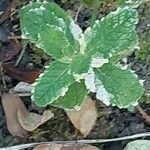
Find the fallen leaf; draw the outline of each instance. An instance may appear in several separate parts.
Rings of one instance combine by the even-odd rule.
[[[25,82],[20,82],[12,89],[11,90],[12,92],[17,93],[31,93],[32,89],[33,89],[33,85]]]
[[[11,78],[16,79],[20,81],[26,82],[31,84],[32,83],[34,82],[36,78],[40,75],[42,71],[41,69],[37,69],[32,71],[26,71],[16,67],[9,63],[3,63],[3,68],[6,72]]]
[[[11,40],[8,45],[9,46],[4,47],[3,50],[4,52],[3,61],[7,61],[12,59],[13,57],[19,53],[22,47],[19,41],[15,42],[17,41]]]
[[[80,109],[78,110],[76,110],[66,111],[67,115],[73,124],[75,128],[79,130],[83,135],[85,138],[88,135],[94,126],[97,118],[97,112],[96,108],[95,103],[90,97],[87,97],[86,100],[84,100],[82,104]]]
[[[17,112],[19,109],[22,110],[27,111],[25,106],[22,101],[19,97],[13,94],[8,93],[4,93],[2,96],[2,105],[4,109],[6,120],[7,128],[11,135],[15,136],[22,137],[26,138],[27,136],[27,131],[24,129],[23,128],[19,123],[18,119]]]
[[[47,121],[55,115],[49,110],[44,111],[43,115],[41,115],[34,113],[29,112],[22,110],[18,110],[18,118],[19,122],[24,129],[28,131],[32,131],[34,130],[39,126]]]
[[[79,144],[57,144],[54,143],[50,144],[42,144],[35,147],[34,148],[33,150],[100,150],[98,148],[87,144],[81,144],[83,145]]]

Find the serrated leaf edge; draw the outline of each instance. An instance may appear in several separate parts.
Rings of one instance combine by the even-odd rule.
[[[32,94],[31,99],[33,101],[35,101],[34,94],[33,93],[35,93],[35,88],[41,80],[44,75],[44,74],[48,72],[46,69],[47,69],[51,66],[49,65],[44,68],[46,68],[43,73],[42,72],[32,85],[33,87],[31,92]],[[42,107],[46,106],[52,103],[60,97],[65,95],[66,93],[69,89],[67,88],[73,83],[68,84],[68,85],[63,87],[60,91],[60,93],[57,97],[53,98],[52,97],[50,102],[45,104],[46,105],[42,105]]]
[[[138,21],[138,13],[136,9],[135,11],[135,9],[128,6],[124,7],[118,7],[117,10],[113,11],[112,11],[107,15],[106,16],[101,18],[100,20],[96,20],[94,25],[91,29],[91,27],[89,27],[85,30],[84,34],[85,36],[85,34],[88,35],[88,38],[92,37],[91,33],[92,34],[91,30],[95,28],[96,26],[101,24],[104,20],[110,17],[111,17],[112,14],[120,14],[118,13],[124,10],[129,10],[133,12],[136,12],[137,17],[136,17],[137,19],[136,19],[134,24],[136,25],[137,24],[139,20]],[[132,51],[134,50],[138,47],[139,49],[139,41],[138,36],[135,30],[136,26],[133,28],[133,32],[134,30],[136,35],[137,35],[136,42],[128,47],[129,50],[130,48],[130,52],[125,53],[127,52],[124,51],[117,54],[128,55],[130,53],[134,52]],[[111,59],[109,58],[113,57],[113,50],[112,52],[107,55],[109,55],[108,59]],[[87,46],[87,43],[86,44]]]
[[[130,108],[128,107],[132,106],[134,107],[138,105],[138,100],[139,102],[140,97],[136,100],[134,102],[130,102],[128,105],[124,105],[124,106],[118,104],[114,104],[111,100],[114,98],[113,94],[108,92],[100,80],[95,77],[95,75],[94,71],[92,67],[91,66],[87,74],[84,75],[85,82],[86,88],[92,92],[96,93],[96,98],[101,101],[107,106],[109,106],[111,104],[112,106],[116,106],[120,108],[120,109],[125,108]],[[127,69],[127,66],[123,67],[121,64],[117,65],[119,64],[115,65],[117,67],[123,70],[128,70],[131,74],[138,79],[138,77],[133,70],[129,69]],[[139,80],[139,83],[142,87],[143,85],[144,80]],[[143,92],[144,94],[144,90],[143,88]]]
[[[62,34],[63,32],[64,38],[65,39],[67,43],[70,43],[66,46],[70,46],[75,52],[74,54],[76,54],[78,51],[74,48],[70,42],[66,37],[66,33],[65,30],[60,27],[56,27],[56,26],[49,24],[45,24],[48,26],[52,27],[56,30],[61,32]],[[29,33],[24,29],[25,33],[20,36],[24,39],[30,39],[32,42],[33,43],[39,48],[41,48],[47,53],[47,49],[46,51],[43,47],[40,47],[43,45],[39,43],[36,43],[38,42],[29,35],[31,34],[27,34]],[[80,39],[78,40],[80,41],[77,40],[71,30],[70,31],[72,34],[74,38],[75,41],[76,39],[84,50],[86,46],[82,43],[86,43],[84,41],[84,36],[82,32]],[[72,59],[68,57],[65,56],[61,59],[59,60],[62,62],[67,63],[71,63]],[[60,22],[64,22],[64,26],[66,24],[63,18],[56,17],[58,16],[53,14],[55,14],[55,13],[51,11],[48,12],[50,13],[55,16],[53,17],[57,20],[60,20]],[[45,10],[45,6],[44,8],[41,2],[37,2],[42,5],[38,8],[34,8],[39,10],[42,11],[40,10]],[[22,7],[22,9],[24,9],[28,6],[32,6],[33,3],[36,3],[34,2],[32,2],[26,6]],[[69,16],[70,20],[70,27],[73,22],[74,22],[72,18],[70,17]],[[40,34],[38,34],[38,39],[39,41]],[[29,11],[30,12],[32,9],[29,10]],[[53,56],[55,58],[52,54],[50,55]],[[79,29],[81,28],[79,27],[78,27]]]
[[[53,25],[47,24],[47,26],[52,27],[55,31],[59,31],[59,32],[63,33],[65,41],[70,44],[66,45],[66,47],[70,47],[70,46],[75,50],[71,45],[71,44],[66,37],[64,32],[62,31],[64,30],[59,27],[57,27]],[[64,58],[58,59],[59,60],[66,63],[71,63],[72,59],[72,58],[66,56],[62,57]],[[42,43],[38,43],[35,45],[39,48],[41,48],[45,51],[44,52],[48,53],[47,50],[45,50]],[[41,38],[40,34],[38,34],[38,38],[40,41]],[[77,52],[78,51],[75,51],[75,55]],[[53,56],[53,54],[50,55]]]
[[[72,34],[75,40],[77,40],[80,46],[80,51],[78,51],[82,54],[84,54],[85,48],[86,50],[86,45],[85,38],[83,32],[83,31],[73,20],[70,24],[70,27],[69,27]]]

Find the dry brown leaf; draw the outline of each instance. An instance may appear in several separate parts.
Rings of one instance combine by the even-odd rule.
[[[79,110],[75,110],[67,111],[66,112],[69,118],[75,127],[77,129],[82,133],[85,138],[90,132],[94,126],[97,118],[97,113],[95,103],[90,97],[87,97],[85,101],[83,101],[83,102],[80,109]]]
[[[40,115],[35,113],[31,113],[26,111],[20,110],[18,110],[18,118],[19,122],[23,128],[27,130],[28,131],[32,131],[36,129],[36,128],[44,123],[54,116],[54,114],[49,110],[44,111],[43,115]]]
[[[4,109],[6,120],[7,128],[11,135],[21,137],[27,137],[27,131],[24,129],[22,127],[19,123],[18,119],[17,112],[19,109],[25,111],[27,111],[25,106],[21,99],[17,96],[13,94],[9,93],[6,93],[2,95],[2,104]]]
[[[57,144],[53,143],[51,144],[42,144],[37,146],[32,149],[35,150],[100,150],[98,148],[87,144],[82,145],[84,144],[80,145],[81,144]]]
[[[42,73],[42,70],[41,69],[37,69],[30,71],[26,71],[17,67],[16,67],[13,65],[9,63],[3,63],[2,65],[4,70],[11,78],[16,79],[20,81],[26,82],[32,84],[38,76]]]

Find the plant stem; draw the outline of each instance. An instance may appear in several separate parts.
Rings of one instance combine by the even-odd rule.
[[[145,120],[149,123],[150,123],[150,116],[138,105],[137,104],[136,108]]]
[[[29,42],[27,41],[26,40],[24,44],[23,42],[23,47],[17,60],[15,64],[15,66],[18,66],[25,52],[26,47]]]
[[[81,4],[76,14],[75,19],[76,24],[77,23],[79,14],[83,6],[82,4]]]

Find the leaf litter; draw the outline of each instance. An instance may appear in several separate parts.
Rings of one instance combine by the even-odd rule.
[[[16,79],[20,81],[26,82],[29,83],[33,83],[37,77],[41,74],[42,70],[40,69],[33,70],[31,71],[26,71],[25,73],[25,70],[19,68],[14,66],[13,64],[7,63],[3,63],[3,68],[4,70],[11,78]]]
[[[78,110],[74,110],[66,111],[67,115],[74,126],[75,128],[79,130],[84,137],[86,137],[90,132],[93,128],[97,119],[97,112],[96,108],[95,101],[94,101],[89,97],[87,97],[83,102],[81,106]]]
[[[7,44],[9,45],[3,48],[2,47],[3,54],[4,52],[3,57],[3,61],[7,61],[12,60],[12,58],[18,54],[20,52],[21,48],[21,43],[17,40],[18,41],[11,40],[9,44]]]
[[[81,144],[83,145],[77,144],[57,144],[54,143],[50,144],[42,144],[37,146],[32,149],[35,150],[100,150],[98,148],[87,144]]]
[[[25,82],[20,82],[13,88],[9,90],[11,91],[9,92],[14,93],[18,95],[25,96],[31,96],[31,92],[33,88],[33,85]]]
[[[15,136],[25,138],[27,137],[28,133],[19,123],[18,119],[17,112],[19,109],[23,111],[27,111],[27,110],[21,99],[17,96],[13,94],[8,93],[4,93],[2,96],[2,105],[5,113],[7,128],[9,132],[12,136]]]
[[[39,126],[47,121],[55,115],[49,110],[44,111],[43,114],[44,115],[41,115],[34,113],[28,111],[20,97],[17,96],[17,95],[9,93],[4,93],[2,96],[2,104],[4,109],[6,120],[7,128],[11,135],[20,137],[25,138],[27,138],[28,132],[28,131],[32,131],[36,129]]]
[[[34,130],[39,126],[47,121],[55,115],[49,110],[44,111],[43,114],[44,115],[34,114],[36,113],[31,113],[27,111],[18,110],[17,116],[18,114],[18,120],[21,125],[24,129],[28,131],[32,131]]]

